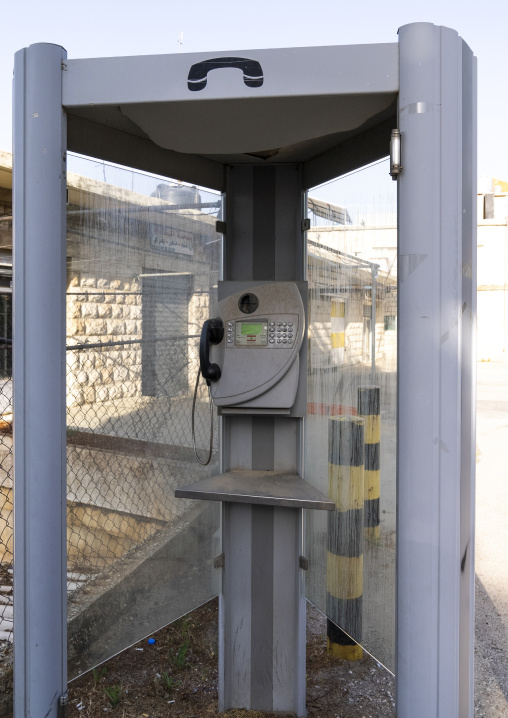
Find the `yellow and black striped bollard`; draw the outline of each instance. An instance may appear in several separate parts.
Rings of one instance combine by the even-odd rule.
[[[364,523],[366,537],[373,539],[378,539],[380,535],[380,433],[381,426],[380,407],[380,386],[365,386],[358,388],[358,415],[364,417],[365,423],[364,440],[365,444],[364,463],[365,502],[364,507]]]
[[[362,636],[363,553],[364,493],[364,419],[354,416],[330,416],[329,429],[329,494],[335,503],[335,511],[328,513],[327,592],[327,651],[333,656],[348,660],[359,660],[362,656],[362,648],[357,644]]]

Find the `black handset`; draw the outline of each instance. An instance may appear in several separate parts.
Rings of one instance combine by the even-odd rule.
[[[208,386],[210,386],[211,382],[215,382],[219,380],[221,376],[221,369],[216,363],[210,363],[209,356],[209,348],[210,344],[219,344],[222,340],[224,336],[224,325],[222,319],[218,318],[213,318],[204,322],[203,327],[201,332],[199,354],[200,362],[200,371]]]
[[[209,71],[221,68],[236,68],[242,70],[244,83],[249,87],[261,87],[264,81],[262,68],[258,61],[250,59],[238,57],[221,57],[219,58],[213,58],[195,64],[191,66],[188,77],[188,89],[192,91],[198,91],[204,89],[207,84],[207,76]]]

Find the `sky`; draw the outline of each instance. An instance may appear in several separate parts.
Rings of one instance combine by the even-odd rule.
[[[13,58],[16,51],[33,43],[46,42],[62,45],[71,58],[177,53],[179,49],[179,34],[183,34],[182,52],[221,51],[270,48],[396,42],[398,27],[413,22],[430,22],[455,29],[469,45],[478,59],[478,174],[508,180],[508,44],[506,38],[508,23],[508,3],[504,0],[484,6],[471,0],[429,0],[425,2],[410,0],[359,0],[355,2],[339,0],[261,0],[245,3],[236,0],[192,1],[156,0],[140,3],[122,0],[88,0],[84,3],[71,3],[60,0],[5,0],[2,15],[3,32],[0,47],[0,95],[2,102],[0,116],[0,150],[11,151],[12,143],[11,103]]]

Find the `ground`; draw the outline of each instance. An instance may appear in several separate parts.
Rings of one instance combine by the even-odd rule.
[[[167,716],[178,716],[185,718],[218,717],[217,670],[217,601],[216,599],[153,635],[156,642],[150,645],[146,639],[94,670],[73,681],[69,686],[69,717],[96,718],[109,712],[119,718],[163,718]],[[395,716],[394,703],[394,677],[367,654],[358,662],[339,661],[328,656],[326,650],[326,624],[323,615],[308,604],[307,623],[307,706],[309,718],[391,718]],[[222,715],[228,718],[266,718],[276,714],[254,711],[231,710]]]
[[[217,606],[215,600],[154,635],[155,643],[151,646],[145,640],[69,684],[69,717],[96,718],[108,713],[117,718],[213,717],[217,716]],[[508,483],[505,478],[508,461],[508,364],[480,363],[478,368],[477,495],[476,567],[475,718],[508,718],[508,553],[506,546],[508,519]],[[307,705],[310,718],[394,718],[394,678],[368,655],[356,664],[331,660],[326,654],[325,621],[321,614],[309,606],[307,620]],[[10,644],[4,643],[0,645],[0,706],[4,695],[9,699],[12,691],[12,676],[8,671],[12,654]],[[229,713],[229,718],[260,718],[268,714],[236,711]],[[10,576],[0,576],[0,583],[10,582]]]
[[[477,366],[478,375],[476,509],[476,619],[475,642],[475,718],[508,718],[508,553],[506,549],[508,536],[508,487],[507,476],[508,456],[508,363],[479,362]]]

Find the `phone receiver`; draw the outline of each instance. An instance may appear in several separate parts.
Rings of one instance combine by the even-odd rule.
[[[220,58],[214,58],[197,63],[191,66],[188,77],[188,89],[192,91],[199,91],[205,88],[207,84],[207,77],[209,71],[222,68],[236,68],[242,70],[244,83],[248,87],[261,87],[264,81],[262,68],[258,61],[250,59],[238,57],[222,57]]]
[[[210,386],[211,382],[215,382],[219,380],[221,376],[221,369],[216,363],[210,363],[209,356],[209,348],[210,344],[219,344],[222,340],[224,336],[224,327],[222,319],[218,318],[213,318],[204,322],[200,338],[199,356],[200,362],[200,371],[208,386]]]

